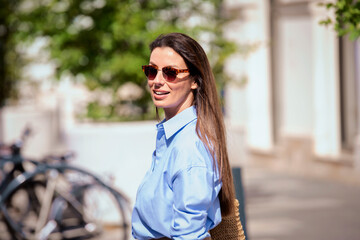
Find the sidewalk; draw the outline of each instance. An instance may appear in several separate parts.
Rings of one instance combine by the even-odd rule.
[[[360,185],[342,183],[334,180],[311,177],[306,177],[298,175],[291,175],[284,172],[249,166],[243,168],[243,180],[245,187],[247,231],[250,240],[360,240]]]

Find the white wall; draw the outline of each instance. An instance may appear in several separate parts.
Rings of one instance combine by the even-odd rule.
[[[269,5],[272,1],[260,0],[227,0],[225,5],[229,11],[238,14],[238,18],[229,24],[224,30],[227,37],[240,45],[249,44],[258,44],[257,48],[247,56],[236,55],[228,60],[226,70],[234,79],[226,88],[226,103],[227,117],[231,125],[243,130],[246,137],[245,142],[250,149],[264,151],[274,151],[274,132],[276,137],[302,137],[313,140],[313,151],[318,156],[336,159],[342,154],[341,143],[340,100],[338,43],[336,34],[332,28],[323,26],[318,23],[331,13],[324,8],[318,6],[318,1],[280,1],[274,2],[274,9]],[[245,74],[248,80],[246,84],[241,86],[235,84]],[[271,19],[273,24],[270,33],[270,25]]]
[[[22,106],[18,107],[6,107],[2,109],[2,115],[3,143],[10,144],[19,139],[26,127],[30,127],[32,133],[26,140],[23,149],[23,154],[31,158],[40,158],[50,153],[54,148],[57,143],[57,139],[59,134],[58,121],[58,117],[55,111],[40,108],[33,106]]]
[[[300,135],[311,136],[313,131],[313,96],[312,61],[313,57],[312,50],[312,30],[310,16],[278,16],[274,24],[277,34],[275,39],[277,47],[274,53],[275,58],[276,83],[279,87],[278,97],[279,111],[279,132],[281,136],[296,136]]]
[[[65,140],[65,144],[69,150],[75,151],[76,155],[76,160],[74,164],[84,167],[105,178],[114,177],[116,187],[125,193],[131,200],[133,204],[135,202],[136,192],[139,185],[148,168],[150,167],[152,159],[152,153],[155,148],[156,122],[148,121],[142,122],[121,123],[111,124],[75,124],[73,128],[67,130]]]
[[[325,9],[321,8],[315,2],[310,5],[312,16],[313,48],[312,48],[314,59],[313,69],[314,101],[314,151],[318,156],[327,157],[331,157],[328,159],[334,159],[341,154],[341,144],[340,101],[339,68],[339,57],[338,40],[336,32],[331,28],[327,28],[318,24],[326,15]]]
[[[32,105],[20,107],[7,107],[3,109],[2,116],[2,121],[4,132],[3,136],[5,143],[10,144],[20,138],[22,133],[26,126],[31,127],[32,133],[26,141],[23,150],[24,156],[35,160],[40,160],[47,155],[62,154],[70,151],[75,152],[76,156],[72,164],[82,167],[91,171],[106,180],[113,176],[115,186],[126,194],[134,204],[137,188],[151,163],[151,156],[155,146],[156,122],[152,121],[107,124],[89,123],[77,123],[73,120],[69,119],[64,119],[63,115],[59,115],[56,110],[46,109]],[[69,113],[64,115],[68,117]]]
[[[155,149],[156,129],[156,121],[127,122],[121,123],[78,123],[74,122],[70,125],[66,124],[67,128],[60,129],[57,122],[66,122],[66,119],[56,120],[57,116],[53,111],[30,107],[29,108],[15,107],[5,109],[3,116],[5,130],[4,135],[7,143],[11,143],[19,137],[26,124],[30,124],[33,130],[33,134],[29,138],[25,146],[24,156],[39,160],[46,155],[55,153],[60,154],[70,151],[75,153],[77,157],[70,163],[77,166],[82,167],[94,173],[107,181],[112,180],[115,187],[127,195],[134,205],[137,189],[152,161],[152,153]],[[230,161],[233,166],[241,166],[246,159],[246,155],[243,131],[227,123],[228,131],[228,141]]]
[[[232,83],[230,83],[227,89],[227,108],[229,111],[228,117],[233,126],[238,126],[243,128],[246,135],[246,145],[254,150],[263,151],[271,151],[273,147],[272,115],[271,76],[270,66],[269,11],[269,2],[265,0],[257,0],[251,1],[245,0],[229,1],[226,1],[226,8],[230,11],[237,11],[238,18],[231,22],[224,30],[226,37],[236,42],[241,46],[247,45],[254,48],[248,56],[235,56],[228,61],[226,70],[235,77],[234,82],[236,83],[242,75],[246,76],[248,80],[245,86],[239,87]]]

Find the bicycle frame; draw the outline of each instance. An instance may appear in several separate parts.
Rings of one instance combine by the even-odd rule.
[[[20,185],[32,179],[36,176],[40,174],[44,174],[48,171],[56,171],[60,173],[65,170],[72,170],[89,175],[99,184],[110,191],[116,199],[122,209],[127,209],[129,205],[125,196],[120,193],[112,188],[106,185],[100,178],[93,174],[87,171],[75,166],[70,165],[66,163],[61,163],[53,164],[41,163],[43,164],[38,164],[35,170],[31,172],[25,172],[19,175],[14,179],[10,182],[0,197],[0,207],[8,224],[11,225],[11,228],[16,230],[21,236],[25,236],[20,227],[13,222],[7,219],[11,219],[6,210],[5,205],[4,199],[7,199],[14,190]],[[39,222],[36,227],[36,234],[39,239],[46,239],[46,235],[51,234],[51,231],[55,229],[56,225],[54,225],[57,221],[50,221],[46,224],[47,219],[46,219],[50,212],[50,206],[48,205],[46,206],[42,206],[40,213]],[[56,176],[52,179],[47,179],[46,188],[44,197],[46,201],[50,204],[51,200],[54,195],[55,186],[57,181]],[[71,203],[73,208],[85,219],[87,218],[85,213],[81,210],[81,206],[77,206],[77,201],[69,193],[61,192],[61,197]],[[124,212],[122,212],[122,218],[127,219]],[[125,224],[124,228],[128,228],[127,224]],[[61,211],[61,208],[56,208],[60,211]]]

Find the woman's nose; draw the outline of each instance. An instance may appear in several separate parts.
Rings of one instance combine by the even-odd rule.
[[[165,78],[164,80],[163,74],[161,70],[158,70],[157,74],[154,80],[155,85],[156,84],[161,84],[162,86],[165,82]]]

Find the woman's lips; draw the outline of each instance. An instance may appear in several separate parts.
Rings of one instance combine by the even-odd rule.
[[[155,99],[160,100],[166,98],[166,96],[171,92],[165,91],[153,90],[153,95]]]

